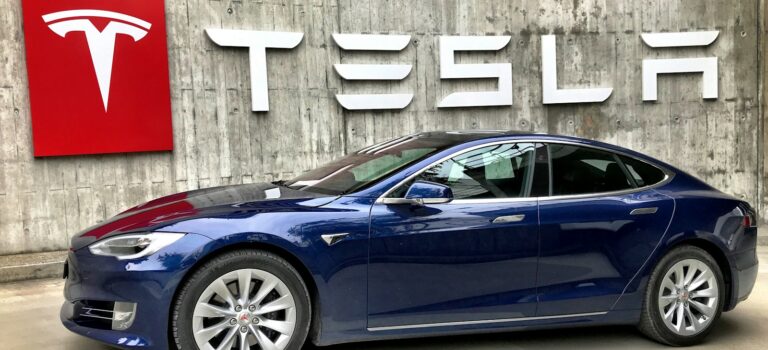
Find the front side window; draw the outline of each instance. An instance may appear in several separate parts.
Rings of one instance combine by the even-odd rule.
[[[549,148],[552,168],[552,195],[571,195],[597,193],[624,190],[633,188],[634,186],[627,176],[617,156],[611,153],[589,148],[558,144],[551,144]]]
[[[455,199],[514,198],[528,196],[532,182],[535,159],[536,145],[532,143],[514,143],[493,145],[469,151],[442,162],[421,173],[413,180],[421,180],[433,182],[449,186],[452,190]],[[394,195],[401,195],[401,189]]]

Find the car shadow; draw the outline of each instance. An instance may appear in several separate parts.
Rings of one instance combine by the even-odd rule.
[[[402,350],[425,350],[438,349],[442,350],[465,349],[489,350],[508,349],[608,349],[669,349],[670,347],[657,343],[647,338],[634,327],[630,326],[600,326],[527,331],[513,331],[501,333],[480,334],[380,341],[337,345],[325,347],[318,347],[311,345],[304,346],[304,350],[356,350],[360,349],[375,350],[397,349]],[[700,347],[707,348],[711,346],[721,347],[717,344],[734,344],[735,339],[748,337],[742,327],[730,317],[723,317]]]
[[[324,347],[317,347],[310,344],[304,346],[303,350],[394,350],[510,350],[535,349],[540,350],[555,349],[670,349],[670,347],[655,342],[647,338],[633,326],[604,326],[592,327],[584,327],[526,331],[514,331],[494,333],[403,339],[344,344]],[[726,313],[718,322],[703,344],[692,348],[699,349],[710,349],[734,348],[747,349],[755,346],[739,346],[738,344],[746,339],[754,339],[762,336],[761,326],[752,324],[732,313]],[[79,336],[69,338],[56,349],[99,350],[115,349],[92,340]]]
[[[314,349],[321,350],[348,350],[364,348],[370,350],[398,349],[402,350],[413,349],[439,349],[443,350],[456,349],[524,349],[528,348],[545,349],[556,349],[584,347],[590,349],[615,349],[619,346],[625,346],[628,339],[634,344],[643,343],[645,348],[655,348],[655,343],[643,338],[641,334],[632,327],[580,327],[574,328],[541,330],[531,331],[514,331],[499,333],[448,336],[380,341],[354,344],[344,344],[327,347],[304,346],[304,350]]]

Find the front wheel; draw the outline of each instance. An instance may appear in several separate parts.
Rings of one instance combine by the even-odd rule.
[[[650,338],[665,344],[676,346],[686,346],[700,343],[711,330],[721,313],[724,300],[724,285],[722,273],[718,265],[711,255],[699,248],[691,246],[683,246],[670,251],[659,263],[652,273],[646,293],[639,329]]]
[[[309,293],[298,272],[285,260],[271,253],[252,250],[228,252],[215,258],[196,270],[181,288],[175,303],[172,322],[173,337],[179,350],[300,350],[306,338],[310,322],[310,304]]]

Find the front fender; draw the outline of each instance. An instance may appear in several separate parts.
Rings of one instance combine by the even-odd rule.
[[[370,199],[342,198],[322,207],[263,212],[241,212],[236,214],[193,219],[164,227],[162,231],[193,232],[208,237],[212,240],[203,248],[203,257],[197,265],[219,254],[234,249],[248,248],[268,250],[281,255],[302,273],[308,288],[316,294],[312,296],[314,307],[319,317],[314,342],[322,345],[335,343],[342,339],[349,339],[351,334],[361,334],[366,327],[368,231]],[[344,240],[329,246],[320,236],[331,233],[346,233]]]

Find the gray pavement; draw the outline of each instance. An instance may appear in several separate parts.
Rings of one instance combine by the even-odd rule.
[[[35,349],[106,350],[111,348],[69,332],[60,324],[58,314],[63,298],[62,292],[63,281],[55,279],[0,284],[0,349]],[[345,350],[362,349],[383,350],[387,349],[414,350],[425,350],[438,349],[442,350],[463,349],[479,350],[494,349],[617,349],[670,349],[646,339],[632,327],[599,327],[541,331],[527,331],[492,334],[362,343],[327,347],[322,350]],[[694,349],[768,349],[768,278],[768,247],[761,247],[759,252],[761,263],[757,285],[750,298],[741,304],[733,311],[725,313],[706,342]]]

